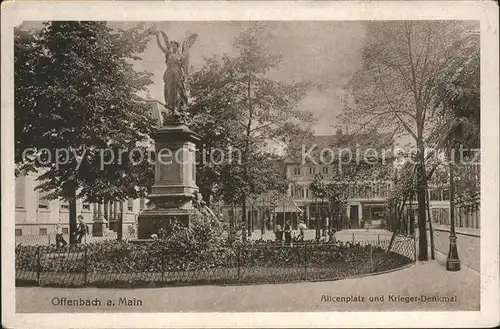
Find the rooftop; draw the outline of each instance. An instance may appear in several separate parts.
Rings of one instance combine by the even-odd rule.
[[[369,149],[373,149],[380,153],[384,150],[391,149],[393,145],[393,138],[392,134],[375,132],[359,134],[344,134],[342,130],[338,129],[334,135],[317,135],[292,142],[289,146],[285,163],[295,163],[301,160],[302,153],[307,153],[318,160],[321,153],[325,155],[330,154],[337,155],[343,151],[348,150],[353,153],[356,151],[360,152]]]

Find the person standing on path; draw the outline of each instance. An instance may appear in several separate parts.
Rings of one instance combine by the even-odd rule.
[[[283,240],[283,232],[280,225],[276,225],[275,231],[275,235],[276,241],[277,243],[281,243]]]
[[[291,236],[291,230],[290,221],[286,221],[286,223],[284,227],[284,230],[285,244],[291,244],[292,237]]]
[[[299,230],[299,241],[304,241],[305,236],[306,224],[301,220],[298,226]]]
[[[87,233],[87,228],[83,220],[83,216],[79,214],[78,218],[79,222],[77,232],[76,231],[77,237],[77,243],[80,244],[82,239]]]
[[[62,226],[60,222],[56,224],[56,246],[58,249],[62,246],[63,247],[67,245],[67,243],[63,237]]]

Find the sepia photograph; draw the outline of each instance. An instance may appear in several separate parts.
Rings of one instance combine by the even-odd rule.
[[[85,317],[125,314],[121,327],[133,324],[125,320],[145,312],[141,326],[152,325],[148,315],[177,314],[158,326],[222,326],[227,318],[227,326],[298,326],[278,319],[307,313],[309,326],[340,325],[349,318],[353,327],[370,323],[364,312],[379,312],[378,326],[422,326],[417,320],[440,313],[443,319],[475,314],[461,325],[494,325],[499,319],[491,310],[498,306],[498,104],[498,81],[486,81],[498,75],[498,62],[488,74],[484,70],[498,60],[498,38],[486,47],[484,40],[499,32],[482,15],[412,18],[345,16],[298,19],[280,16],[188,19],[189,7],[181,5],[165,19],[144,15],[151,7],[131,17],[96,15],[29,16],[2,27],[2,37],[9,34],[10,50],[2,48],[2,67],[10,67],[8,94],[2,87],[2,194],[12,200],[2,206],[2,237],[8,237],[10,305],[15,316],[76,316],[60,327],[81,327]],[[399,315],[401,322],[388,321],[389,311]],[[229,316],[237,314],[248,322],[239,322]],[[251,313],[267,316],[253,321]],[[98,320],[88,327],[102,325]]]

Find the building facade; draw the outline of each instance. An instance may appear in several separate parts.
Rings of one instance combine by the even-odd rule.
[[[64,235],[69,232],[69,207],[68,203],[60,200],[45,200],[46,193],[34,190],[37,185],[36,175],[28,175],[16,177],[15,182],[15,233],[16,237],[24,236],[43,235],[54,235],[56,226],[59,221],[62,225]],[[111,202],[100,204],[96,204],[86,203],[81,200],[77,200],[77,215],[83,216],[84,222],[91,227],[92,223],[100,217],[104,219],[107,230],[116,232],[119,217],[123,217],[123,234],[125,235],[135,229],[136,221],[138,215],[145,207],[146,199],[130,199],[126,202]]]
[[[60,200],[45,200],[47,193],[35,190],[37,184],[37,174],[31,174],[26,176],[20,176],[15,178],[15,233],[16,237],[27,236],[33,236],[54,235],[56,224],[60,222],[62,225],[63,234],[69,232],[69,204]],[[133,234],[137,230],[136,225],[137,218],[140,213],[146,206],[147,200],[143,199],[130,199],[125,202],[109,202],[101,204],[94,204],[86,203],[81,200],[77,200],[77,215],[83,216],[84,222],[91,228],[94,221],[99,218],[104,219],[105,227],[105,232],[117,232],[118,218],[123,218],[122,223],[122,231],[124,236]],[[146,100],[150,106],[150,114],[157,124],[161,125],[161,114],[162,104],[148,96]]]

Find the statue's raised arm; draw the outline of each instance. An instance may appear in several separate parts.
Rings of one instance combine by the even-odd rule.
[[[167,55],[171,53],[170,44],[168,38],[168,37],[165,32],[161,31],[158,31],[156,34],[157,43],[160,49]],[[162,40],[163,38],[163,44],[162,42],[161,38]]]

